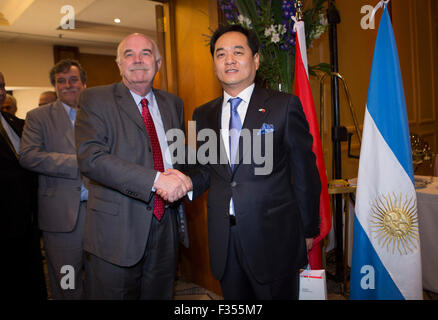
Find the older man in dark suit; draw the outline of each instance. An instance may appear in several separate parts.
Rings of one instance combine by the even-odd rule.
[[[178,251],[177,210],[154,193],[156,189],[164,190],[171,201],[179,199],[191,189],[190,179],[161,174],[165,169],[174,167],[169,159],[166,132],[173,127],[184,131],[184,113],[182,100],[172,94],[152,88],[153,80],[161,64],[161,57],[156,44],[146,36],[137,33],[128,36],[118,46],[117,61],[122,77],[122,82],[106,86],[86,89],[81,96],[81,107],[76,124],[76,142],[80,171],[91,180],[84,241],[85,249],[89,252],[91,275],[91,298],[104,299],[172,299]]]
[[[258,41],[254,33],[238,25],[221,27],[213,34],[210,45],[216,74],[224,90],[222,96],[196,109],[193,115],[197,130],[212,129],[218,136],[217,158],[204,165],[198,164],[191,174],[195,199],[209,187],[208,202],[208,225],[211,269],[214,276],[220,281],[225,299],[296,299],[298,295],[299,268],[305,266],[307,261],[306,244],[308,249],[312,246],[312,238],[319,234],[319,206],[320,182],[312,147],[312,139],[299,99],[295,96],[262,88],[253,83],[259,66]],[[264,165],[257,161],[257,151],[266,158]],[[243,131],[250,134],[250,140],[239,137]],[[224,149],[228,159],[228,163],[219,157]]]

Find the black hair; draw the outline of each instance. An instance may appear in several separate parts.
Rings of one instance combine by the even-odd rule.
[[[246,36],[248,45],[251,50],[253,55],[259,52],[259,41],[254,31],[246,28],[238,24],[233,24],[231,25],[225,25],[220,27],[216,30],[211,38],[210,43],[210,51],[212,56],[214,55],[215,45],[219,37],[220,37],[226,33],[231,32],[239,32]]]

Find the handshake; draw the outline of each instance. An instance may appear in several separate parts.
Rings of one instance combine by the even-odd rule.
[[[193,187],[191,179],[187,176],[181,172],[175,169],[169,169],[161,173],[154,185],[157,194],[166,201],[171,202],[176,201],[185,196],[187,192],[191,191]]]

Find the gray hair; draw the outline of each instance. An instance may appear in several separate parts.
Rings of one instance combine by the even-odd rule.
[[[117,48],[117,55],[116,60],[117,64],[120,64],[122,56],[123,53],[121,52],[123,44],[127,38],[134,35],[138,35],[142,36],[152,42],[153,46],[153,53],[157,61],[161,60],[161,54],[160,54],[158,46],[154,40],[143,34],[139,33],[133,33],[124,38],[119,44]]]

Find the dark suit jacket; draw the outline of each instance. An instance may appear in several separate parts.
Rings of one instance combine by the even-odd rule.
[[[256,175],[254,170],[263,165],[257,165],[252,156],[249,164],[241,163],[249,151],[242,149],[242,137],[240,143],[240,161],[232,173],[229,164],[217,164],[197,165],[191,173],[194,189],[194,199],[209,187],[208,200],[208,225],[211,269],[215,278],[221,279],[226,265],[229,231],[229,199],[233,197],[236,216],[236,226],[243,253],[255,278],[262,283],[266,283],[283,278],[306,264],[307,260],[305,238],[316,236],[319,232],[319,209],[320,183],[307,122],[299,99],[295,96],[261,88],[256,85],[252,95],[242,129],[259,130],[265,124],[273,125],[275,131],[267,134],[273,135],[273,160],[272,173],[265,175]],[[193,118],[196,122],[197,131],[207,128],[213,129],[219,138],[218,150],[224,148],[220,133],[222,101],[222,96],[194,110]],[[263,139],[261,139],[261,151],[267,150]]]
[[[40,246],[40,236],[37,227],[37,175],[21,167],[17,158],[4,137],[0,133],[0,211],[2,218],[3,234],[6,240],[3,253],[7,260],[4,269],[6,275],[2,281],[2,288],[12,296],[24,299],[47,299]],[[24,121],[8,113],[0,112],[7,122],[20,138],[22,134]]]
[[[128,88],[122,83],[92,88],[83,91],[80,98],[80,107],[75,124],[75,131],[79,168],[84,175],[90,178],[89,192],[84,237],[84,246],[85,250],[107,261],[120,266],[132,266],[140,260],[146,247],[153,211],[153,193],[151,192],[156,174],[153,168],[153,158],[151,144],[142,117]],[[182,100],[172,94],[158,90],[154,91],[166,133],[171,128],[184,129],[184,113]]]
[[[31,225],[35,222],[37,206],[36,191],[37,184],[36,175],[20,166],[19,162],[4,137],[0,134],[0,196],[1,194],[0,209],[4,226],[4,231],[7,238],[20,237],[30,231]],[[4,118],[19,137],[21,137],[25,121],[5,112],[1,112]]]

